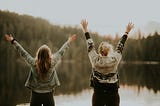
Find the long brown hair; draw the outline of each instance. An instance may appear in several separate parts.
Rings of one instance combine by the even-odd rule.
[[[38,73],[42,79],[45,79],[51,65],[51,52],[50,48],[46,45],[42,45],[38,50],[36,56],[36,66]]]

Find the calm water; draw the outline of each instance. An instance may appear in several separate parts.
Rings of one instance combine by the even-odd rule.
[[[138,91],[137,87],[133,86],[132,87],[126,86],[121,86],[119,91],[121,100],[120,105],[121,106],[160,106],[160,92],[154,93],[153,90],[150,90],[150,91],[146,88],[140,88]],[[56,106],[91,106],[92,91],[91,89],[89,90],[85,90],[82,92],[75,95],[63,95],[55,96],[54,99],[55,97]],[[20,104],[16,106],[29,106],[29,103],[25,103],[27,104]]]
[[[121,106],[160,106],[160,64],[134,64],[128,63],[130,64],[121,64],[119,68],[120,80],[120,84],[121,86],[119,90],[121,99]],[[56,93],[55,100],[57,106],[91,106],[92,90],[83,90],[85,89],[89,89],[89,79],[90,73],[88,68],[83,66],[85,66],[85,64],[64,64],[63,66],[58,69],[60,70],[58,74],[61,82],[61,86],[56,89]],[[30,97],[30,90],[29,90],[25,87],[24,86],[25,80],[27,77],[27,71],[13,71],[5,72],[7,71],[2,71],[0,75],[0,82],[1,86],[0,89],[0,106],[14,106],[18,104],[22,106],[26,103],[28,105]],[[75,74],[73,76],[69,75],[67,76],[68,71]],[[25,69],[25,67],[20,67],[20,69]],[[82,73],[77,75],[77,71]],[[75,94],[76,92],[76,95],[66,95],[69,94]],[[59,95],[59,94],[63,94],[64,95]],[[67,72],[65,71],[68,70]]]

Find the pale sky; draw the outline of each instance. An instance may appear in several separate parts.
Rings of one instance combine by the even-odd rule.
[[[129,21],[133,22],[135,24],[135,28],[132,32],[132,33],[140,28],[141,29],[148,23],[151,21],[160,22],[160,12],[159,14],[160,6],[160,1],[158,0],[0,0],[0,10],[6,10],[20,14],[27,14],[32,16],[39,17],[43,18],[49,21],[50,23],[55,24],[63,25],[78,26],[80,27],[80,23],[81,19],[85,18],[87,19],[89,24],[88,28],[92,31],[97,32],[102,35],[109,34],[115,35],[117,33],[121,34],[125,31],[125,27]]]

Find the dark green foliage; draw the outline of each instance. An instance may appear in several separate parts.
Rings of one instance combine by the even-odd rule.
[[[23,103],[29,101],[29,95],[27,88],[24,87],[24,83],[27,77],[28,71],[29,73],[29,68],[25,62],[8,42],[4,38],[5,33],[12,34],[27,51],[34,57],[38,48],[43,44],[47,44],[51,48],[52,52],[56,52],[63,44],[68,38],[72,34],[77,34],[77,39],[71,46],[62,59],[61,63],[57,66],[57,71],[61,84],[61,86],[56,89],[56,94],[65,93],[76,93],[84,89],[89,88],[89,79],[91,71],[91,65],[88,58],[86,44],[84,35],[81,29],[77,27],[63,27],[56,25],[51,24],[47,21],[43,19],[30,16],[26,15],[19,15],[15,13],[0,11],[0,85],[1,83],[0,92],[0,100],[4,101],[5,105],[14,105],[18,103]],[[128,61],[160,61],[160,36],[157,32],[155,34],[146,38],[136,39],[130,39],[126,42],[123,54],[123,60]],[[149,74],[144,72],[139,69],[139,77],[136,76],[137,72],[127,73],[128,69],[121,68],[121,76],[122,84],[127,84],[131,85],[136,84],[140,86],[148,86],[148,88],[155,87],[155,91],[160,90],[158,83],[153,86],[146,84],[151,82],[145,77],[140,77],[145,74]],[[91,33],[92,37],[95,42],[95,47],[98,48],[98,44],[102,41],[108,41],[108,37],[102,37],[95,33]],[[119,39],[117,38],[109,42],[114,42],[114,45],[116,45]],[[152,76],[159,75],[160,71],[155,71],[155,74],[154,71]],[[135,77],[139,79],[137,82],[132,82]],[[143,78],[148,81],[143,83]]]
[[[29,67],[14,49],[11,44],[4,40],[4,34],[12,34],[21,45],[34,57],[38,48],[43,44],[47,44],[51,49],[53,53],[57,51],[67,40],[69,36],[73,34],[77,34],[77,39],[71,46],[62,59],[62,62],[58,65],[57,70],[58,75],[61,83],[61,87],[59,87],[55,93],[57,94],[64,93],[75,93],[89,87],[89,83],[90,65],[87,54],[85,39],[84,35],[81,29],[76,27],[63,27],[56,25],[51,24],[47,21],[43,19],[30,16],[26,15],[19,15],[15,13],[0,11],[0,74],[0,83],[2,86],[0,89],[0,100],[6,103],[14,104],[11,100],[18,102],[24,100],[29,100],[29,95],[27,88],[24,87],[24,83],[27,77],[29,71]],[[100,37],[96,36],[93,33],[93,37],[95,36],[95,39],[103,39]],[[2,104],[5,105],[10,105],[8,104]],[[85,76],[82,78],[80,77]]]
[[[125,49],[123,54],[124,56],[124,60],[127,61],[155,61],[159,62],[160,60],[160,35],[156,32],[151,36],[146,37],[148,38],[136,39],[128,39],[127,43],[126,41]]]

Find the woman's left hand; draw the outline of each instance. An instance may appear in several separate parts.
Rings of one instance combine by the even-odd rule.
[[[126,27],[126,31],[124,31],[128,33],[134,28],[134,24],[131,22],[130,21]]]

